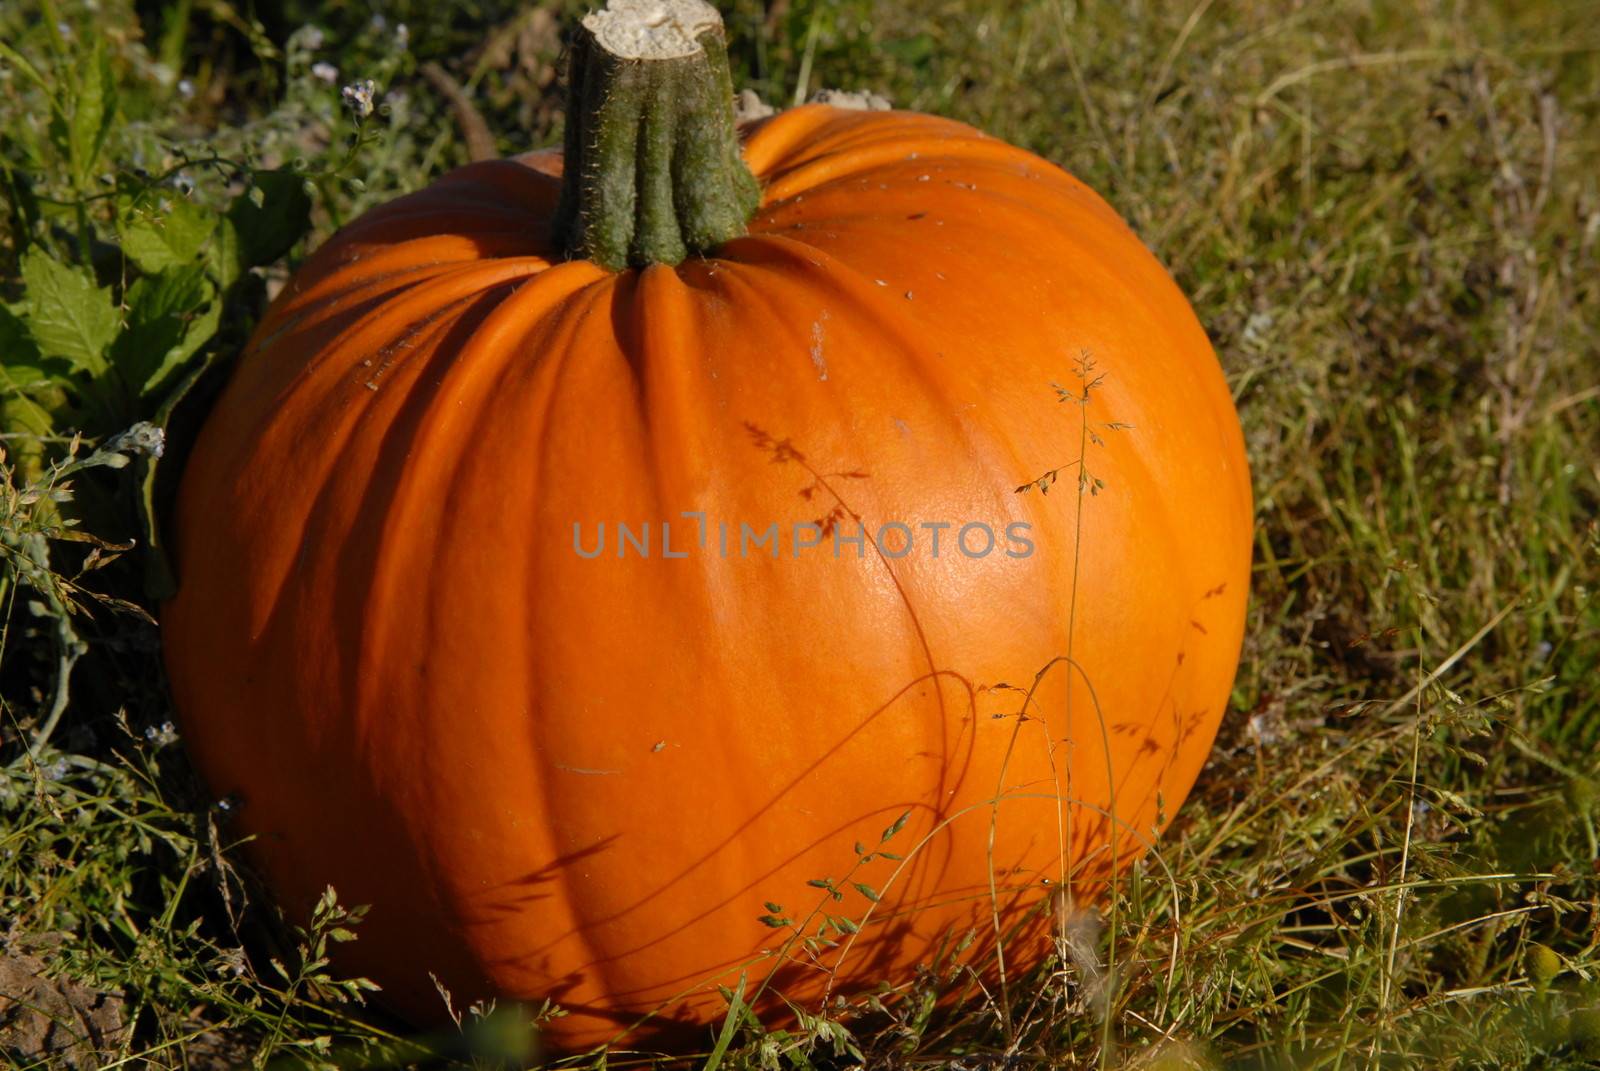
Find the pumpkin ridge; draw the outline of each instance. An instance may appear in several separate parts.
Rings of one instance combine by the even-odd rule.
[[[394,292],[386,306],[363,311],[361,305],[323,321],[305,326],[305,333],[313,338],[324,331],[331,336],[320,346],[313,346],[297,365],[293,360],[261,360],[261,350],[236,375],[220,405],[245,404],[242,395],[270,396],[273,410],[263,415],[258,434],[270,439],[278,411],[307,391],[324,386],[328,380],[347,380],[347,387],[337,388],[323,405],[340,405],[349,403],[347,391],[361,389],[385,368],[377,361],[387,353],[405,349],[407,339],[419,326],[450,313],[451,309],[479,296],[517,286],[526,279],[540,277],[515,262],[495,261],[452,269]],[[309,341],[293,328],[273,341],[276,353],[289,346],[297,351]],[[357,362],[362,359],[374,362],[364,367]]]
[[[375,463],[392,471],[394,484],[373,497],[392,504],[373,521],[381,531],[405,530],[416,535],[401,545],[379,536],[377,553],[367,559],[357,546],[342,574],[366,578],[366,595],[354,589],[342,599],[359,601],[364,614],[384,627],[367,629],[360,640],[358,693],[347,707],[343,732],[352,735],[377,771],[406,771],[374,780],[373,798],[392,801],[397,823],[407,830],[442,913],[461,934],[463,951],[486,972],[498,962],[472,934],[494,921],[495,905],[520,894],[514,889],[496,890],[485,903],[483,889],[463,890],[448,861],[458,854],[453,841],[472,827],[458,822],[442,844],[436,841],[433,819],[463,817],[459,795],[481,790],[475,783],[448,776],[479,741],[502,756],[529,755],[518,767],[535,784],[545,781],[535,748],[493,735],[503,713],[465,704],[482,701],[476,692],[447,693],[438,700],[457,714],[441,723],[395,724],[395,714],[421,716],[426,705],[393,680],[396,671],[410,671],[415,645],[443,647],[432,624],[448,612],[448,593],[416,584],[433,561],[450,562],[455,557],[438,549],[452,545],[465,475],[478,460],[472,448],[476,437],[454,438],[468,447],[445,458],[429,443],[442,433],[438,416],[461,408],[476,415],[498,406],[468,405],[463,390],[500,399],[507,375],[547,377],[568,352],[559,345],[549,348],[550,359],[528,366],[495,356],[480,369],[472,366],[498,352],[489,319],[494,318],[499,329],[525,340],[566,319],[548,312],[585,300],[597,291],[593,269],[575,265],[546,272],[489,311],[462,343],[433,356],[442,373],[417,386],[407,404],[413,416],[390,418],[386,445]],[[482,544],[500,568],[531,568],[490,543]],[[555,867],[556,884],[546,891],[564,890],[566,873]],[[430,677],[417,683],[425,689],[436,689]],[[423,528],[405,519],[420,516]],[[432,512],[438,523],[425,523]]]
[[[237,409],[249,409],[253,399],[270,392],[272,405],[257,410],[247,432],[230,437],[224,453],[210,446],[205,431],[195,449],[200,461],[218,474],[204,477],[204,482],[232,484],[240,474],[274,470],[260,465],[256,459],[287,449],[289,456],[305,455],[296,468],[308,487],[320,486],[325,474],[337,464],[340,452],[327,447],[344,442],[350,432],[331,443],[324,432],[307,435],[310,426],[325,419],[316,408],[303,414],[295,401],[331,376],[344,376],[354,364],[353,358],[341,363],[339,353],[360,343],[390,340],[381,316],[374,312],[363,315],[356,309],[359,318],[338,330],[337,340],[320,352],[315,349],[296,369],[291,362],[263,360],[259,351],[244,360],[216,406],[222,420]],[[294,562],[295,542],[263,555],[256,575],[267,590],[281,593]],[[298,508],[300,518],[290,524],[297,532],[303,528],[314,496],[297,495],[293,503],[278,503],[279,520]],[[451,280],[436,280],[422,284],[410,298],[413,305],[428,307],[440,289],[450,293]],[[276,595],[251,616],[250,634],[257,635],[276,612]],[[468,292],[465,298],[457,296],[420,319],[427,321],[446,316],[454,306],[477,295]],[[275,389],[260,380],[270,375],[290,378]],[[254,493],[242,496],[248,510],[260,499]],[[179,500],[180,514],[193,492],[183,492]],[[466,267],[459,273],[465,277],[480,269]],[[198,472],[187,483],[203,482]],[[190,526],[180,517],[178,531]]]
[[[404,447],[400,476],[388,498],[381,525],[414,530],[413,521],[427,518],[436,488],[451,486],[455,476],[454,464],[446,465],[445,457],[458,464],[462,453],[450,444],[470,441],[471,436],[460,436],[452,418],[469,392],[484,393],[476,378],[494,367],[502,373],[506,365],[495,356],[491,343],[513,335],[524,337],[538,323],[540,316],[561,306],[596,284],[608,281],[592,267],[575,263],[556,266],[532,277],[504,298],[451,357],[437,385],[431,390],[425,412]],[[392,592],[405,590],[407,575],[399,565],[382,555],[372,563],[372,593],[377,607],[392,602]],[[369,631],[366,638],[381,652],[388,628],[410,626],[375,610],[379,626]]]
[[[333,276],[320,280],[332,293],[306,296],[295,295],[273,309],[263,321],[246,352],[247,356],[276,347],[297,336],[331,324],[342,316],[350,319],[346,329],[370,319],[381,311],[381,303],[387,299],[401,300],[421,287],[483,269],[483,262],[456,262],[424,263],[413,270],[398,270],[371,277],[361,277],[346,285],[343,279]],[[459,298],[445,302],[445,307],[456,304]]]
[[[824,156],[777,170],[768,178],[764,208],[770,208],[802,195],[806,195],[873,174],[885,181],[906,181],[893,172],[900,170],[935,176],[943,169],[965,176],[974,168],[992,168],[996,173],[1017,174],[1019,164],[1031,169],[1024,177],[1045,177],[1044,160],[1003,143],[953,138],[909,138],[900,141],[876,142],[842,156]]]
[[[906,111],[855,111],[817,102],[787,109],[751,127],[744,149],[751,168],[764,182],[778,174],[834,153],[846,154],[882,143],[891,143],[911,137],[931,139],[937,142],[953,139],[968,140],[993,140],[969,125],[952,119]]]
[[[958,415],[957,398],[961,392],[945,370],[948,363],[926,333],[930,328],[905,306],[902,300],[825,246],[810,243],[805,236],[763,231],[737,241],[729,249],[730,255],[762,242],[793,265],[802,266],[802,278],[812,279],[816,271],[827,271],[825,278],[836,286],[844,279],[849,284],[837,288],[863,316],[859,319],[872,326],[904,358],[902,371],[915,373],[914,380],[925,390],[937,411],[950,414],[943,426],[944,430],[958,436],[981,468],[985,486],[1005,490],[1015,486],[1020,467],[1001,467],[988,456],[997,441],[993,435],[976,436],[968,421]],[[1017,510],[1000,510],[1011,520],[1027,519],[1031,512],[1025,505],[1019,518]],[[768,300],[753,287],[751,300]],[[840,399],[840,415],[848,412],[846,399]],[[1005,452],[1019,462],[1007,439]],[[741,257],[735,262],[750,268],[751,262]],[[848,427],[851,421],[841,418],[840,425]],[[1041,398],[1049,398],[1044,393],[1045,384],[1041,382]]]
[[[451,170],[426,187],[384,203],[342,227],[333,240],[342,242],[376,231],[382,234],[385,225],[423,223],[431,212],[442,210],[444,214],[466,209],[488,210],[533,219],[546,219],[553,215],[561,178],[549,169],[552,156],[559,163],[559,157],[548,150],[537,150],[518,157],[472,163]],[[535,228],[525,237],[549,246],[549,235]]]
[[[543,270],[553,262],[546,258],[517,252],[519,239],[503,236],[441,233],[406,239],[393,246],[382,245],[374,247],[340,243],[331,248],[337,259],[306,264],[304,278],[297,277],[297,286],[293,291],[287,290],[269,312],[269,317],[283,308],[303,306],[403,271],[406,262],[418,267],[455,267],[491,269],[499,262],[521,262],[532,272]]]

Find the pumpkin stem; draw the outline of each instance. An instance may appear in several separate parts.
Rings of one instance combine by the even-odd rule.
[[[721,17],[706,0],[610,0],[605,9],[585,16],[571,46],[563,189],[555,220],[556,237],[571,259],[586,259],[612,271],[655,264],[674,265],[744,233],[759,201],[759,186],[742,159],[734,117],[732,84]]]

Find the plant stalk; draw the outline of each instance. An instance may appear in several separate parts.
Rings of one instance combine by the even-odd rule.
[[[586,259],[612,271],[655,264],[676,265],[691,255],[708,253],[744,232],[759,202],[759,186],[742,158],[734,115],[732,84],[721,17],[705,0],[610,0],[606,8],[584,18],[571,48],[563,189],[554,224],[558,241],[571,259]]]

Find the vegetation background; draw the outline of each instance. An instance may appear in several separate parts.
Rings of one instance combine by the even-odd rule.
[[[1120,892],[1114,924],[1063,931],[1059,954],[1004,1006],[980,994],[938,1011],[935,994],[963,982],[930,971],[783,1030],[735,1014],[694,1062],[707,1067],[1539,1068],[1600,1066],[1600,769],[1600,527],[1600,18],[1588,0],[1138,0],[737,0],[726,4],[739,82],[783,106],[825,87],[883,92],[898,105],[961,118],[1058,161],[1104,193],[1172,269],[1210,331],[1237,396],[1254,468],[1259,528],[1251,621],[1233,706],[1213,759],[1171,836]],[[507,154],[559,141],[562,30],[579,3],[465,0],[9,0],[0,7],[0,948],[0,1059],[19,1067],[517,1066],[538,1058],[526,1009],[461,1009],[460,1032],[419,1039],[363,1002],[366,985],[334,974],[324,953],[359,933],[359,912],[327,899],[309,931],[287,930],[238,865],[225,801],[210,802],[188,772],[164,691],[154,613],[171,581],[147,512],[159,516],[197,413],[290,266],[347,219],[486,150]],[[612,1052],[607,1067],[648,1064],[649,1055]]]

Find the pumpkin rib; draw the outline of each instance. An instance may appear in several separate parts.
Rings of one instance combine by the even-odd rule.
[[[828,117],[822,125],[843,128],[845,135],[825,131],[817,142],[806,144],[799,159],[785,159],[782,146],[761,145],[758,172],[765,182],[763,212],[791,202],[796,196],[809,197],[871,173],[881,182],[898,178],[895,172],[904,171],[921,188],[920,175],[933,175],[942,170],[969,173],[975,169],[998,179],[1026,182],[1026,191],[1037,194],[1040,186],[1078,207],[1089,207],[1095,215],[1126,229],[1126,224],[1096,192],[1059,166],[958,123],[917,115],[903,123],[910,133],[878,130],[879,124],[856,117],[858,113],[841,113],[848,118]],[[923,127],[952,128],[943,133],[923,132]],[[870,132],[858,138],[850,136],[858,128]],[[754,138],[748,150],[756,152]],[[906,192],[924,192],[915,186]]]
[[[804,254],[794,250],[794,255],[813,270],[819,268],[819,263],[812,258],[822,252],[818,247],[812,247],[801,240],[790,239],[785,235],[760,234],[741,240],[737,243],[731,243],[730,248],[726,248],[724,255],[734,259],[742,248],[749,248],[750,243],[759,242],[793,242],[806,250]],[[861,289],[870,296],[880,295],[883,291],[873,285],[868,285]],[[1007,478],[1014,474],[1014,469],[1010,472],[1004,472],[997,481],[999,486],[1015,481]],[[901,347],[909,347],[909,352],[922,352],[925,347],[918,347],[913,344],[905,344]],[[918,383],[925,383],[925,379],[913,378]],[[929,368],[921,367],[917,370],[926,373]],[[1006,437],[1002,437],[1002,443]]]
[[[359,221],[346,227],[352,233],[339,235],[341,253],[345,258],[370,256],[374,250],[391,257],[404,243],[446,239],[475,247],[452,259],[480,260],[489,256],[536,256],[553,263],[561,259],[545,233],[534,206],[507,204],[464,208],[448,204],[436,195],[407,213],[393,215],[369,224]],[[422,259],[414,254],[409,258],[395,259]]]
[[[515,260],[547,268],[552,262],[549,258],[526,252],[526,239],[502,231],[477,234],[437,233],[402,239],[394,245],[358,246],[341,247],[337,258],[328,263],[308,263],[304,280],[297,279],[303,288],[291,291],[287,300],[297,306],[318,302],[329,293],[327,287],[350,288],[413,268],[431,266],[467,266],[487,268],[496,260]]]
[[[230,388],[230,394],[253,392],[271,395],[275,404],[265,412],[299,411],[298,399],[313,393],[324,396],[323,412],[342,408],[341,393],[365,388],[346,379],[362,352],[378,355],[414,340],[419,332],[433,331],[435,323],[447,330],[465,307],[483,300],[499,301],[521,279],[516,266],[491,261],[492,266],[456,269],[401,296],[386,312],[376,311],[342,326],[327,324],[336,336],[296,371],[277,364],[266,370],[290,372],[294,378],[276,390],[264,389],[241,371]],[[245,456],[225,461],[232,471],[251,471],[254,458],[279,453],[296,458],[295,467],[313,486],[321,486],[324,474],[341,463],[347,440],[357,432],[358,423],[345,424],[344,435],[329,435],[325,426],[308,435],[319,421],[314,410],[294,423],[268,420],[254,436],[239,441]],[[280,599],[315,506],[314,495],[294,503],[276,503],[275,510],[297,536],[257,563],[258,589],[275,592],[270,601],[260,606],[251,631],[258,631],[277,614]],[[288,338],[279,344],[299,342]]]
[[[381,741],[408,740],[404,726],[394,723],[393,714],[408,709],[405,703],[386,702],[380,693],[369,699],[359,693],[342,707],[353,714],[364,712],[385,719],[381,724],[357,718],[343,731],[362,743],[351,749],[354,754],[382,755]],[[434,619],[437,614],[408,612],[405,599],[384,601],[376,585],[385,562],[374,557],[369,571],[374,579],[371,596],[365,598],[354,592],[341,596],[345,604],[358,603],[372,608],[366,612],[376,615],[375,619],[413,630]],[[436,805],[425,800],[420,804],[408,804],[404,801],[416,795],[411,789],[427,789],[430,778],[402,783],[399,791],[377,787],[372,790],[375,799],[392,798],[398,802],[397,820],[412,831],[412,842],[421,845],[415,831],[430,828],[424,817],[436,809]],[[418,412],[413,426],[424,434],[429,428],[429,416],[450,405],[450,400],[440,396],[448,384],[441,382],[429,385],[419,383],[405,402]],[[378,650],[378,643],[370,632],[362,641],[361,664],[371,666],[355,676],[358,683],[373,684],[385,681],[384,667],[398,664]],[[436,866],[428,866],[429,854],[416,849],[433,890],[431,894],[448,913],[460,899],[460,891],[442,880]],[[401,444],[391,436],[387,449],[394,452],[391,466],[409,476],[421,476],[404,458],[413,451],[421,455],[428,452],[416,436]],[[421,769],[444,762],[440,759],[429,759],[425,749],[399,762],[375,758],[381,768],[386,762],[394,769]],[[433,359],[446,378],[463,368],[465,352],[444,351]],[[408,999],[415,1008],[418,1002],[433,1000],[431,987],[425,978],[419,980],[416,994]],[[485,318],[499,311],[503,319],[518,310],[503,311],[506,305],[502,300]],[[550,273],[557,276],[588,273],[577,267]],[[561,297],[548,293],[523,295],[547,301]],[[482,345],[481,323],[470,334]],[[593,283],[579,278],[577,290]],[[358,555],[351,564],[360,567],[365,559]],[[457,730],[448,725],[439,727],[449,735]],[[392,525],[392,519],[385,518],[378,526]],[[360,575],[345,568],[340,575]],[[446,487],[452,482],[449,476],[443,476]],[[414,568],[411,577],[419,575]],[[437,851],[430,858],[438,859]]]
[[[864,321],[873,325],[894,351],[906,355],[896,378],[898,382],[913,381],[937,400],[935,408],[951,415],[945,429],[958,436],[984,475],[968,479],[997,489],[996,500],[1013,509],[1000,509],[1011,520],[1038,521],[1029,504],[1004,495],[1017,481],[1022,459],[1005,435],[978,435],[958,414],[957,399],[964,393],[948,373],[946,363],[937,359],[937,347],[921,336],[926,329],[908,309],[864,273],[839,259],[826,246],[812,243],[801,237],[763,232],[732,243],[725,251],[730,260],[740,256],[740,264],[750,263],[741,256],[753,247],[771,250],[801,270],[802,277],[824,270],[829,281],[849,280],[845,292]],[[751,300],[766,300],[752,287]],[[994,456],[997,446],[1009,465]]]
[[[482,263],[459,261],[423,264],[408,270],[389,271],[373,277],[350,280],[333,276],[319,284],[319,292],[306,296],[294,295],[275,306],[263,320],[246,353],[251,353],[270,348],[297,334],[308,333],[342,317],[358,321],[382,313],[385,300],[395,298],[454,273],[463,273],[481,269]]]
[[[547,355],[531,366],[520,370],[530,396],[521,400],[527,414],[526,425],[534,437],[533,457],[549,457],[548,442],[552,427],[549,416],[562,392],[570,365],[595,356],[593,349],[580,343],[583,328],[616,289],[616,277],[601,276],[581,285],[581,279],[568,283],[566,296],[549,295],[542,298],[551,312],[545,316],[530,315],[528,310],[517,310],[528,323],[527,339]],[[585,952],[578,958],[598,968],[608,985],[615,984],[583,921],[583,899],[570,871],[556,865],[554,886],[560,903],[559,916],[567,921],[565,934],[580,941]],[[548,752],[539,716],[528,718],[529,761],[519,764],[524,778],[534,786],[531,793],[542,801],[546,814],[560,814],[560,793],[556,777],[537,760]],[[517,585],[527,591],[527,597],[519,606],[519,626],[511,634],[531,637],[534,633],[531,610],[543,593],[536,586],[536,578],[543,572],[540,551],[513,563],[524,579]],[[536,510],[542,489],[561,475],[548,472],[542,464],[533,467],[533,478],[523,490],[523,509]],[[536,710],[546,682],[539,678],[537,661],[529,658],[522,685],[530,710]],[[538,956],[549,947],[530,946],[522,956]],[[552,842],[550,856],[558,861],[564,853]],[[504,370],[507,375],[519,370],[508,364]]]
[[[513,158],[472,163],[448,172],[426,188],[382,204],[346,226],[337,237],[341,243],[393,225],[425,222],[430,210],[442,210],[445,214],[476,209],[547,220],[559,194],[560,167],[551,168],[552,154],[548,151],[535,151]]]
[[[779,235],[753,235],[726,246],[724,255],[748,269],[756,266],[747,258],[752,246],[758,243],[800,270],[795,286],[818,291],[819,304],[826,305],[826,295],[836,295],[842,290],[858,311],[864,308],[881,317],[881,310],[870,306],[882,304],[876,292],[879,288],[834,258],[811,247]],[[893,597],[902,604],[911,629],[901,642],[913,645],[930,673],[937,673],[940,667],[903,581],[888,560],[878,556],[877,560],[893,590]],[[908,318],[891,318],[888,324],[871,316],[863,319],[874,326],[890,352],[902,355],[901,371],[922,371],[913,325]],[[924,376],[906,376],[902,381],[910,380],[939,400],[935,407],[942,411],[950,411],[949,396]],[[745,300],[761,302],[776,311],[774,300],[762,287],[751,282]],[[847,404],[840,392],[829,391],[835,413],[840,415],[839,425],[849,427]],[[942,747],[949,747],[947,718],[942,708],[943,690],[937,688],[941,701],[937,726]],[[959,421],[951,420],[946,426],[970,446],[976,446]],[[768,287],[778,287],[787,276],[781,273],[769,273]],[[942,770],[938,794],[943,795],[946,770]],[[815,253],[827,257],[823,263],[811,259]],[[881,594],[890,595],[889,588],[879,584]],[[803,338],[796,361],[805,350]],[[883,352],[874,347],[875,357]]]
[[[948,138],[992,141],[972,127],[947,118],[902,111],[876,112],[849,111],[824,105],[808,104],[787,110],[751,128],[744,149],[753,171],[760,177],[766,178],[817,158],[836,153],[847,155],[863,148],[904,139],[908,130],[919,136],[941,140]]]
[[[405,282],[388,293],[386,304],[363,312],[360,307],[334,310],[326,317],[313,316],[267,336],[278,346],[292,346],[302,343],[301,332],[329,331],[333,336],[320,347],[314,347],[311,355],[272,396],[280,404],[286,403],[295,392],[322,386],[327,376],[340,377],[355,372],[359,378],[370,380],[382,367],[376,359],[405,349],[408,336],[424,324],[445,314],[462,302],[491,291],[510,290],[549,271],[540,260],[500,259],[462,264]],[[356,359],[371,361],[369,365],[357,365]]]
[[[470,441],[471,435],[460,435],[453,419],[454,411],[463,409],[467,392],[484,393],[477,383],[479,352],[491,350],[491,342],[509,338],[527,327],[518,320],[536,319],[526,305],[543,312],[553,311],[595,285],[610,285],[610,279],[589,266],[576,263],[556,266],[536,276],[510,294],[469,337],[449,364],[438,385],[430,391],[428,404],[413,436],[404,445],[405,464],[396,466],[401,473],[387,498],[383,526],[414,530],[413,519],[427,516],[440,488],[452,488],[456,471],[443,460],[460,458],[450,445]],[[372,599],[380,605],[390,602],[389,592],[405,590],[408,577],[401,563],[382,555],[372,562]],[[370,631],[365,641],[380,652],[385,646],[387,629],[412,625],[378,613],[379,627]],[[483,367],[494,367],[495,363],[489,356],[482,357]]]
[[[781,204],[871,176],[882,182],[914,183],[925,187],[943,172],[1005,175],[1035,181],[1047,177],[1038,160],[998,142],[947,138],[913,137],[895,141],[879,142],[783,167],[770,177],[766,190],[769,205]],[[920,192],[914,186],[903,192]]]

